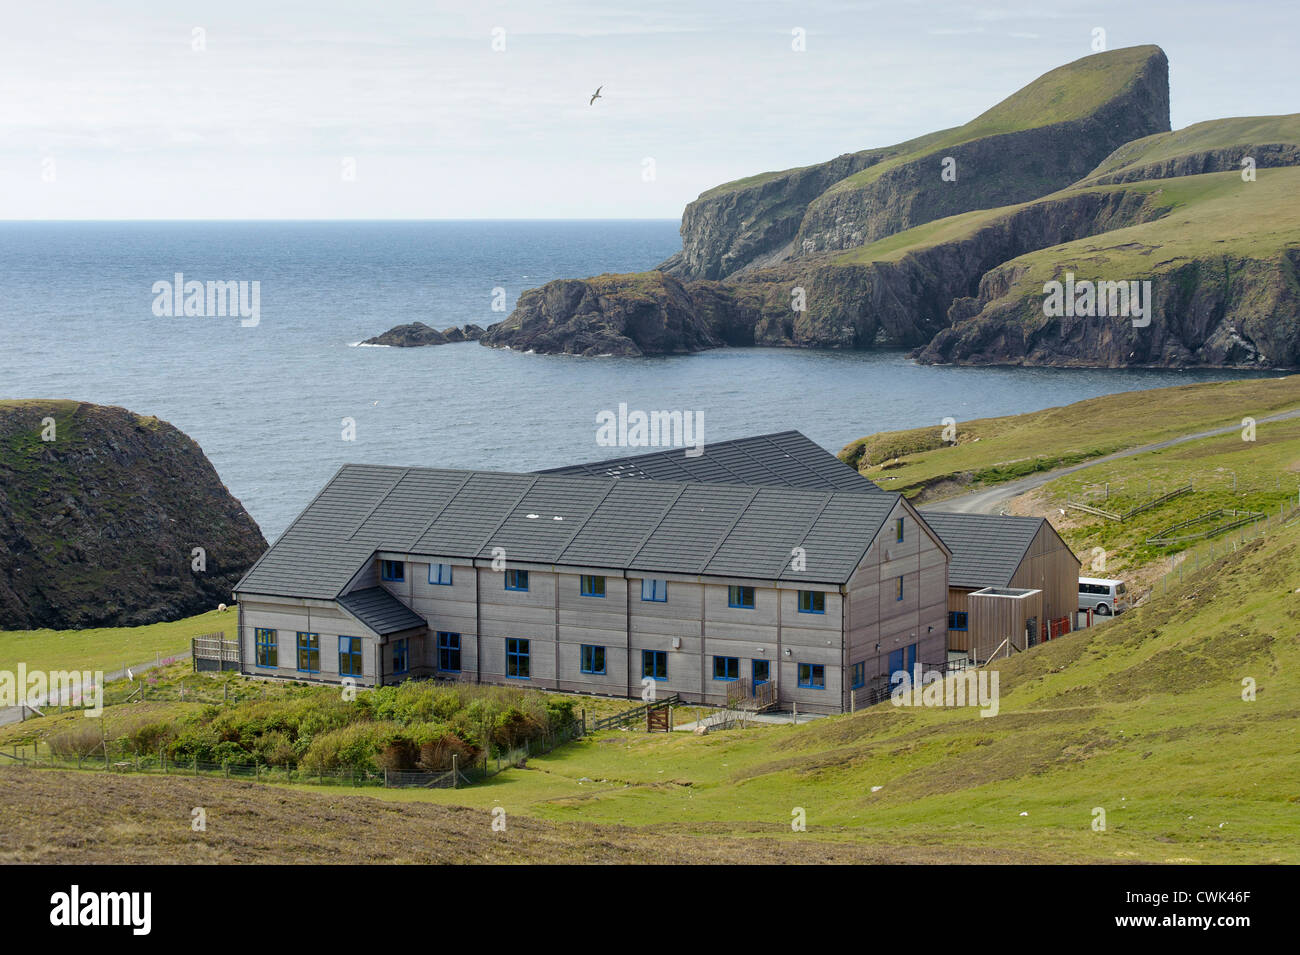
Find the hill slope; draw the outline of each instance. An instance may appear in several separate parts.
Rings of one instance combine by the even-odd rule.
[[[267,546],[258,526],[228,491],[197,444],[168,423],[121,409],[75,401],[0,401],[0,630],[142,625],[196,614],[229,600],[232,586]],[[191,567],[196,546],[206,551],[206,568],[198,572]]]
[[[752,268],[829,249],[851,248],[922,222],[972,209],[1003,205],[1043,195],[1077,180],[1112,150],[1131,139],[1170,128],[1167,59],[1157,46],[1140,46],[1086,57],[1047,73],[965,125],[932,133],[898,145],[846,154],[823,164],[755,176],[708,190],[686,208],[682,223],[683,250],[659,267],[684,280],[726,278]],[[941,180],[940,160],[954,158],[958,174],[957,182]]]

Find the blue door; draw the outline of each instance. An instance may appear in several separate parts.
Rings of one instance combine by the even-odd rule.
[[[909,645],[890,652],[889,658],[890,686],[897,685],[896,674],[901,671],[906,673],[910,681],[914,675],[913,670],[916,660],[917,643]]]
[[[770,679],[770,661],[763,659],[756,659],[752,661],[752,680],[755,687],[768,683]]]

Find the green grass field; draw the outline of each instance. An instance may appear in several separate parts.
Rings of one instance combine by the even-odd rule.
[[[237,609],[233,606],[224,612],[213,611],[181,620],[131,628],[100,628],[84,630],[62,630],[0,631],[0,670],[14,670],[21,661],[30,669],[63,670],[73,669],[112,672],[127,666],[153,661],[159,656],[164,658],[189,650],[191,637],[222,631],[227,639],[234,640],[238,617]]]
[[[945,444],[942,425],[872,435],[852,442],[839,452],[840,458],[890,491],[897,491],[919,501],[939,500],[976,487],[996,485],[1026,475],[1084,461],[1113,452],[1219,427],[1238,426],[1246,416],[1257,418],[1300,407],[1300,375],[1191,385],[1110,395],[1025,414],[957,423],[957,444]],[[1100,480],[1090,471],[1084,481]],[[1261,425],[1261,435],[1273,425]]]

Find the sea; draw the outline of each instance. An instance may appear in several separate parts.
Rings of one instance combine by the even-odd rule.
[[[599,423],[620,412],[689,411],[704,442],[795,428],[832,451],[867,433],[1036,410],[1108,393],[1246,376],[1232,371],[926,367],[897,352],[732,348],[667,358],[580,358],[515,352],[466,343],[408,349],[360,345],[396,324],[420,321],[439,329],[471,322],[485,327],[506,317],[521,292],[557,278],[647,270],[681,247],[676,220],[257,221],[0,222],[0,398],[67,398],[112,405],[160,417],[195,439],[270,541],[276,538],[341,464],[350,462],[526,471],[653,450],[606,445]],[[178,282],[244,282],[248,314],[177,314],[173,291]]]

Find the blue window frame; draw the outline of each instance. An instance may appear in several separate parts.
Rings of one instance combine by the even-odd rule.
[[[363,675],[362,666],[362,641],[360,637],[346,636],[339,636],[339,672],[341,676],[351,676],[358,677]]]
[[[599,575],[581,575],[580,580],[580,594],[583,596],[604,598],[606,595],[606,577]]]
[[[904,594],[904,580],[903,576],[898,576],[896,583],[896,600],[899,601],[903,600]]]
[[[265,628],[255,628],[255,658],[256,666],[274,668],[278,667],[278,639],[276,630]]]
[[[396,641],[392,645],[392,654],[393,674],[398,675],[407,673],[409,668],[409,638],[406,638]]]
[[[892,651],[889,656],[889,669],[891,686],[896,683],[895,676],[900,672],[905,672],[910,680],[914,675],[913,671],[916,661],[917,644],[914,643]]]
[[[733,586],[728,587],[728,606],[733,608],[748,609],[755,609],[755,595],[753,586]]]
[[[298,632],[296,645],[297,651],[297,671],[307,673],[320,673],[320,639],[318,633]]]
[[[643,579],[641,585],[641,600],[651,602],[666,602],[668,581],[661,579]]]
[[[667,652],[658,650],[643,650],[643,677],[649,677],[657,681],[667,680],[668,676],[668,669]]]
[[[799,590],[798,595],[798,612],[802,613],[825,614],[825,593],[821,591],[809,591]]]
[[[852,665],[851,670],[851,689],[857,689],[865,686],[865,662],[859,662]]]
[[[461,672],[461,637],[460,633],[444,632],[437,632],[438,662],[438,670],[448,672]]]
[[[392,560],[381,560],[381,577],[383,581],[400,582],[404,582],[404,562]]]
[[[453,574],[452,565],[443,563],[431,563],[429,566],[429,573],[428,582],[432,585],[443,585],[450,586],[453,582]]]
[[[528,570],[506,570],[504,577],[504,586],[506,590],[527,592],[529,588]]]
[[[530,679],[530,643],[529,639],[513,638],[506,638],[506,677],[513,679]]]
[[[583,645],[580,648],[580,666],[581,672],[591,674],[606,674],[606,650],[605,646]]]
[[[718,681],[734,681],[739,679],[739,657],[713,656],[713,680]]]
[[[950,611],[948,617],[948,629],[955,631],[968,631],[968,613],[959,611]]]
[[[751,661],[752,663],[752,678],[754,686],[764,685],[770,681],[770,661],[763,659],[755,659]]]
[[[900,517],[897,518],[895,523],[896,531],[896,542],[904,542],[904,519]]]
[[[799,663],[798,668],[798,684],[799,688],[825,689],[825,665]]]

